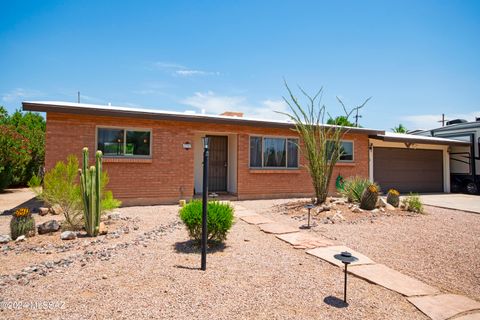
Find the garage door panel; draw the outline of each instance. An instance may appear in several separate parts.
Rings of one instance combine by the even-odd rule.
[[[428,150],[412,149],[390,148],[374,148],[373,155],[374,179],[381,187],[384,192],[391,188],[395,188],[401,192],[443,192],[443,158],[441,150]]]

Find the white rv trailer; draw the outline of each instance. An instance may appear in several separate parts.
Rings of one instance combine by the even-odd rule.
[[[412,134],[439,137],[453,139],[463,141],[470,142],[470,146],[451,146],[449,151],[450,155],[451,192],[466,192],[472,194],[478,194],[480,191],[480,118],[476,118],[476,121],[468,122],[466,120],[458,119],[447,122],[446,126],[435,129],[429,130],[412,132]]]

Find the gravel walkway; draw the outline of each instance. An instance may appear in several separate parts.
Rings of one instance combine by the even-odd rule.
[[[372,221],[368,220],[354,224],[341,223],[333,224],[320,224],[312,230],[326,237],[337,241],[368,256],[378,263],[384,264],[400,272],[418,279],[449,293],[462,294],[480,301],[480,215],[461,211],[437,208],[426,206],[426,214],[411,216],[379,216]],[[274,206],[293,200],[264,200],[262,201],[242,201],[241,205],[276,220],[302,225],[305,221],[298,221],[276,211]]]
[[[427,319],[398,294],[351,276],[349,284],[349,308],[336,308],[334,297],[342,297],[343,275],[340,269],[305,254],[303,250],[295,250],[288,244],[260,231],[257,227],[237,220],[230,234],[225,248],[209,254],[206,272],[199,271],[200,255],[185,242],[187,234],[183,227],[177,224],[177,206],[157,206],[153,207],[136,207],[119,209],[123,216],[130,216],[141,228],[117,239],[107,239],[97,245],[106,247],[115,244],[116,248],[108,259],[92,258],[87,263],[75,258],[66,266],[30,281],[26,284],[15,283],[0,286],[0,301],[6,302],[17,301],[62,301],[62,307],[49,310],[33,310],[25,307],[15,310],[4,309],[0,313],[0,318],[13,319],[71,319],[108,318],[129,319],[152,318],[195,319]],[[49,255],[29,251],[10,255],[8,262],[20,268],[24,267],[30,256],[46,260],[57,258],[55,252]],[[162,231],[136,245],[134,240],[153,230],[157,230],[162,226]],[[7,273],[3,267],[6,261],[1,261],[1,274]],[[74,256],[80,254],[73,249],[69,254]],[[123,241],[131,245],[121,245]]]

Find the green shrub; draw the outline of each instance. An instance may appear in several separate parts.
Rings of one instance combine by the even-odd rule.
[[[37,195],[40,199],[44,201],[50,206],[58,205],[61,209],[65,218],[65,223],[61,226],[69,230],[80,230],[83,226],[83,222],[82,201],[79,184],[78,177],[79,162],[77,156],[69,155],[66,163],[62,161],[57,162],[54,168],[46,173],[43,180],[43,189],[38,186],[39,180],[36,176],[30,179],[29,186]],[[109,210],[119,207],[122,203],[113,197],[112,191],[104,190],[108,184],[109,178],[106,172],[103,172],[101,181],[102,195],[102,214]]]
[[[33,174],[38,173],[43,166],[44,158],[45,134],[45,119],[40,115],[36,113],[16,111],[9,115],[6,109],[0,106],[0,184],[16,186],[25,186]],[[3,169],[8,168],[8,172]]]
[[[25,235],[26,237],[30,237],[35,235],[35,221],[28,208],[21,208],[17,210],[12,216],[10,224],[11,238],[14,240],[20,236]]]
[[[354,176],[356,177],[351,177],[346,179],[344,183],[344,188],[340,191],[341,195],[347,198],[349,202],[360,202],[362,195],[364,191],[368,186],[372,185],[371,181],[365,178],[358,176]],[[377,189],[379,189],[379,186],[373,182]]]
[[[221,242],[225,240],[228,232],[232,226],[233,222],[233,212],[234,210],[232,206],[226,203],[221,203],[216,201],[208,202],[208,217],[207,221],[208,235],[208,240]],[[201,240],[202,230],[202,201],[198,200],[194,200],[189,203],[180,209],[180,217],[186,227],[191,238],[199,242]]]
[[[410,193],[409,196],[405,197],[402,201],[402,203],[405,207],[405,209],[411,212],[422,213],[423,213],[424,208],[420,198],[419,195],[414,193]]]
[[[6,166],[1,166],[0,164],[0,192],[2,191],[9,186],[12,180],[12,173],[11,169],[8,165]]]
[[[101,201],[102,214],[106,212],[107,211],[115,209],[121,206],[122,202],[119,200],[114,198],[113,195],[112,191],[109,190],[104,192],[103,196],[104,196],[102,200]]]

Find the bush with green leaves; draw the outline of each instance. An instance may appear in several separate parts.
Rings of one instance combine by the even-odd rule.
[[[414,193],[410,193],[409,195],[404,198],[403,197],[402,203],[407,211],[418,213],[423,213],[424,209],[423,204],[418,194]]]
[[[226,239],[228,231],[230,230],[233,224],[233,207],[229,204],[216,201],[209,201],[207,207],[208,217],[207,219],[208,241],[213,242],[222,242]],[[180,217],[188,231],[190,238],[198,242],[201,242],[202,230],[202,201],[198,200],[194,200],[189,203],[180,209]]]
[[[379,187],[377,184],[373,183],[368,179],[358,176],[354,176],[356,177],[351,177],[346,179],[343,186],[343,190],[340,190],[341,195],[347,198],[349,202],[353,202],[360,203],[362,195],[365,189],[372,184],[376,186],[377,190]]]
[[[0,190],[8,186],[25,186],[33,174],[38,174],[43,166],[44,159],[45,131],[45,119],[40,115],[36,113],[16,111],[13,114],[9,115],[5,108],[0,106]]]
[[[39,198],[45,202],[50,206],[59,205],[65,218],[65,222],[61,228],[72,230],[80,230],[83,226],[83,222],[82,201],[78,177],[79,163],[78,158],[74,155],[69,155],[66,162],[60,161],[56,163],[55,167],[46,173],[43,180],[43,189],[39,185],[40,178],[36,176],[29,180],[29,185]],[[102,214],[109,210],[117,208],[121,205],[121,201],[114,198],[111,191],[105,190],[109,180],[107,173],[103,172],[101,181],[102,197],[101,203],[102,209]]]

